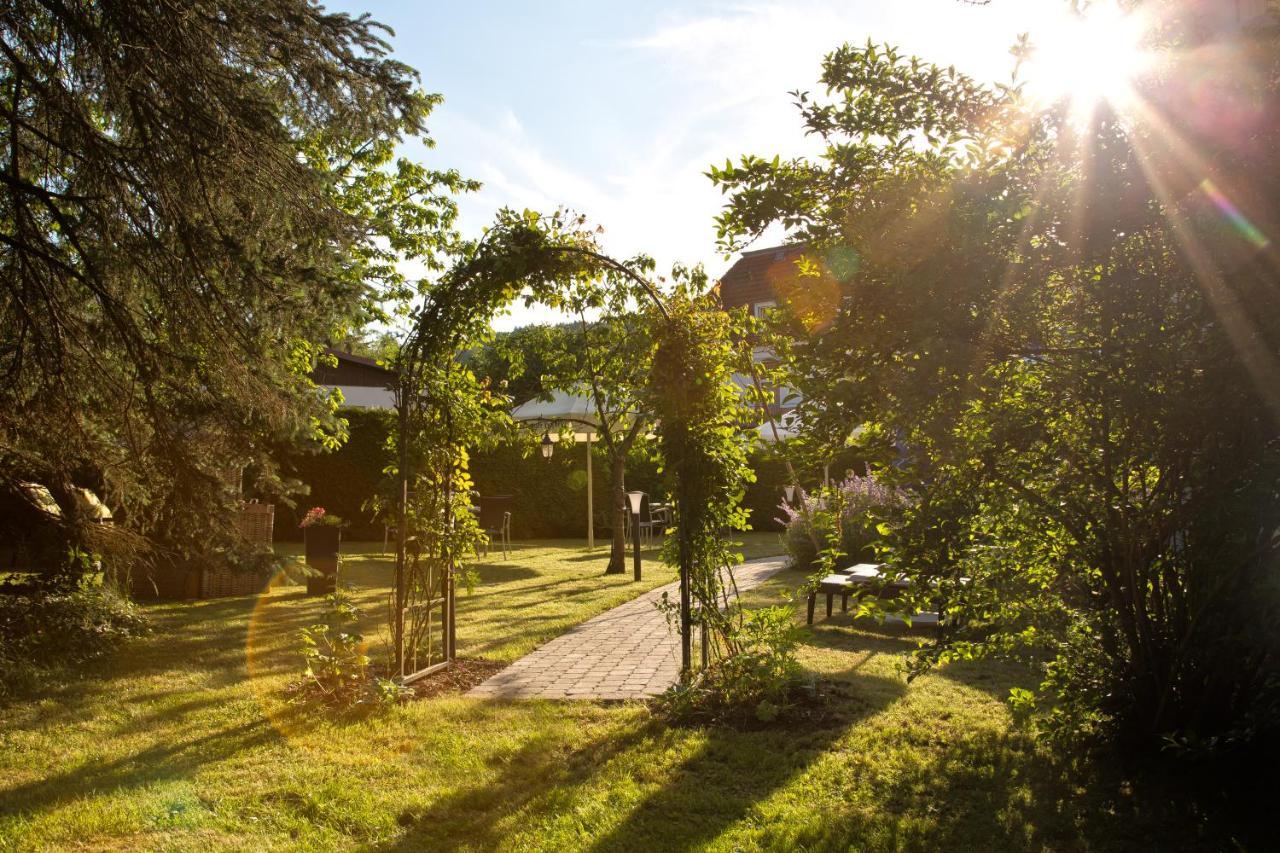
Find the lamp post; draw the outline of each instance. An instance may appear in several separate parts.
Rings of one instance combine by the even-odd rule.
[[[633,519],[633,578],[638,583],[641,579],[640,517],[644,496],[644,492],[628,492],[627,495]]]
[[[548,432],[544,431],[544,435],[540,446],[542,457],[548,461],[552,458],[554,450],[554,443]]]

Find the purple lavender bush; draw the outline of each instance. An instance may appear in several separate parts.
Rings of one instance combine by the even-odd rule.
[[[833,539],[839,542],[845,565],[874,560],[873,544],[880,536],[875,525],[893,519],[906,502],[905,495],[899,490],[880,483],[870,475],[862,476],[850,472],[845,480],[803,496],[801,506],[779,505],[784,515],[777,520],[786,525],[786,544],[793,567],[808,569],[816,563],[819,548],[828,548]]]

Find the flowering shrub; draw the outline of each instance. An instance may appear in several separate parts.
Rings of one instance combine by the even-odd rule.
[[[306,528],[314,526],[340,526],[342,523],[342,519],[335,515],[330,514],[322,507],[312,507],[305,515],[299,524],[299,528]]]
[[[835,547],[848,563],[874,560],[873,544],[880,536],[876,526],[894,517],[907,501],[901,491],[877,482],[871,475],[861,476],[851,473],[844,481],[803,496],[801,507],[795,507],[784,503],[779,507],[785,515],[778,520],[786,525],[786,546],[793,565],[800,568],[811,568],[818,562],[820,551]]]

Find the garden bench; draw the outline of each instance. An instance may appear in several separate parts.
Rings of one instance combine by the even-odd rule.
[[[821,594],[826,596],[826,614],[828,618],[832,615],[834,596],[841,595],[841,612],[847,612],[850,595],[861,593],[865,587],[875,582],[884,582],[883,564],[864,564],[855,565],[841,570],[822,579],[810,593],[808,598],[807,617],[808,624],[813,624],[817,596]],[[908,582],[898,577],[882,585],[878,594],[882,597],[890,598],[909,587]]]

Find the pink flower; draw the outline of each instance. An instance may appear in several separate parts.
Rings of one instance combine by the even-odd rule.
[[[299,524],[299,527],[304,528],[312,526],[321,523],[326,514],[326,510],[322,507],[314,507],[308,511]]]

